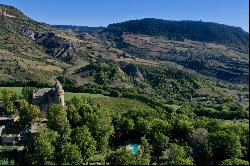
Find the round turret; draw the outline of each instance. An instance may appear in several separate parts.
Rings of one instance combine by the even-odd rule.
[[[59,93],[64,91],[62,87],[62,86],[59,81],[57,81],[53,88],[56,90],[54,91]]]
[[[53,86],[55,98],[56,103],[57,102],[62,103],[63,107],[64,105],[64,91],[62,87],[62,86],[58,80],[54,86]]]

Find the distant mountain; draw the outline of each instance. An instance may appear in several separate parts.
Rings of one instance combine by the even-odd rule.
[[[170,39],[179,40],[188,39],[196,41],[200,41],[213,42],[225,44],[234,45],[242,47],[247,47],[249,43],[249,34],[240,28],[211,22],[195,21],[172,21],[159,19],[149,18],[138,20],[133,20],[120,23],[110,24],[105,31],[113,32],[118,34],[124,32],[129,32],[135,34],[140,34],[158,36],[165,36]]]
[[[216,23],[197,21],[172,21],[150,18],[146,18],[141,20],[133,20],[120,23],[110,24],[106,29],[99,33],[104,42],[109,41],[115,47],[127,53],[140,58],[159,61],[163,63],[166,61],[170,61],[210,77],[216,78],[236,83],[247,83],[249,78],[248,70],[249,50],[249,34],[240,28]]]
[[[75,33],[79,33],[77,34],[85,32],[92,33],[96,33],[100,32],[106,28],[104,27],[93,27],[83,26],[67,25],[54,25],[54,27],[59,29],[64,30],[70,31]]]
[[[61,78],[80,85],[94,82],[98,84],[102,83],[106,86],[120,87],[147,88],[150,93],[155,90],[154,83],[148,85],[149,78],[146,74],[146,67],[137,67],[142,65],[149,66],[154,66],[159,69],[159,74],[165,68],[174,68],[195,71],[197,75],[209,76],[212,79],[222,80],[233,83],[248,83],[249,77],[248,67],[249,63],[248,46],[248,34],[239,28],[213,23],[208,23],[196,21],[168,21],[156,19],[146,19],[129,21],[110,25],[106,28],[102,27],[95,27],[63,25],[49,25],[45,23],[38,22],[26,16],[20,11],[13,7],[5,5],[0,5],[0,83],[5,84],[16,81],[24,82],[27,81],[35,81],[43,83],[54,83],[55,79]],[[123,71],[132,66],[124,67],[131,63],[136,66],[131,68],[136,72],[133,80],[131,80],[130,72]],[[89,69],[83,67],[89,64],[94,64],[100,60],[100,66]],[[160,74],[159,81],[165,81],[166,76]],[[146,83],[149,87],[144,87],[140,82]],[[109,72],[114,70],[117,71],[117,75],[113,76],[114,72]],[[112,68],[110,63],[114,63],[116,67]],[[147,71],[154,75],[154,70]]]

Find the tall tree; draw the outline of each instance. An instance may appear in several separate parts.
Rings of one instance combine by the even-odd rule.
[[[48,124],[47,122],[48,128],[49,128],[55,131],[59,131],[58,132],[62,137],[62,141],[67,141],[65,140],[69,139],[70,133],[70,126],[69,122],[67,118],[67,112],[66,112],[61,104],[54,104],[50,106],[48,110]]]
[[[7,101],[6,104],[5,108],[6,106],[6,110],[7,114],[11,115],[12,114],[13,114],[17,112],[17,110],[13,102],[11,101]]]
[[[109,111],[101,108],[93,107],[88,104],[85,104],[79,111],[82,118],[83,123],[89,128],[93,135],[93,136],[97,142],[97,151],[104,154],[107,152],[108,148],[109,148],[108,143],[110,137],[114,132],[114,128],[112,122],[112,118]]]
[[[136,158],[134,154],[129,150],[128,150],[124,147],[119,149],[118,149],[114,152],[110,154],[107,158],[107,160],[110,164],[111,165],[136,165],[137,161],[136,163]]]
[[[213,133],[210,134],[209,141],[210,146],[212,147],[213,157],[217,159],[222,160],[229,158],[238,158],[243,157],[242,151],[243,149],[241,145],[240,138],[241,137],[231,130],[224,130],[222,131],[217,131]]]
[[[82,158],[81,153],[77,145],[69,143],[65,143],[67,144],[62,145],[61,156],[61,162],[64,166],[65,164],[68,165],[81,165],[83,163],[83,159]]]
[[[35,149],[35,158],[33,158],[34,163],[32,164],[40,164],[42,165],[55,162],[55,146],[54,146],[56,142],[59,137],[58,133],[47,128],[43,128],[35,137],[34,145]]]
[[[18,97],[16,93],[17,92],[15,92],[11,90],[3,89],[2,91],[1,89],[2,96],[2,100],[6,102],[7,101],[13,101],[18,99]]]
[[[193,165],[193,159],[192,157],[188,155],[187,149],[186,149],[182,146],[180,146],[174,143],[171,143],[167,149],[166,148],[165,155],[166,160],[165,164],[168,165]]]
[[[39,113],[40,115],[40,111],[39,107],[36,106],[31,104],[29,105],[30,104],[26,101],[25,100],[21,100],[19,104],[20,106],[19,110],[20,112],[19,114],[20,118],[20,122],[23,126],[24,127],[27,129],[29,129],[31,126],[33,122],[37,117],[38,119]]]
[[[78,111],[79,109],[80,108],[85,104],[86,104],[86,98],[85,98],[82,96],[74,96],[71,100],[71,102],[75,107]]]
[[[194,132],[190,134],[189,139],[190,144],[193,149],[193,155],[197,163],[202,164],[202,165],[206,163],[207,160],[211,157],[212,153],[211,148],[208,143],[209,134],[207,130],[208,129],[203,128],[199,128],[194,131]]]
[[[74,144],[78,145],[79,148],[81,152],[82,158],[85,162],[87,161],[95,154],[96,150],[96,142],[92,136],[90,132],[88,127],[84,125],[82,127],[78,127],[73,130],[71,134],[71,139]]]
[[[80,125],[80,123],[82,120],[81,116],[79,115],[78,111],[75,107],[74,104],[71,103],[68,107],[67,110],[67,117],[72,127],[77,127],[75,126]]]
[[[33,92],[34,92],[36,88],[34,87],[26,87],[22,88],[22,97],[30,103],[32,102],[32,98]]]

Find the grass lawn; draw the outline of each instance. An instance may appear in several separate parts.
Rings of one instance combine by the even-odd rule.
[[[108,97],[101,94],[97,94],[83,93],[79,93],[65,92],[65,99],[66,101],[69,100],[75,96],[83,96],[87,98],[95,98],[106,97]]]
[[[2,95],[1,91],[4,89],[15,91],[17,95],[21,95],[22,89],[22,87],[0,87],[0,98]]]
[[[75,96],[83,96],[87,98],[94,98],[105,97],[105,96],[101,94],[97,94],[83,93],[79,93],[65,92],[65,100],[69,100]],[[15,91],[17,95],[21,95],[22,89],[22,87],[0,87],[0,98],[2,95],[1,90],[5,89],[10,90],[11,90]]]

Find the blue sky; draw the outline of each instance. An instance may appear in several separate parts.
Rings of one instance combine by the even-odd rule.
[[[99,26],[106,26],[111,23],[121,22],[134,19],[149,18],[158,18],[172,20],[198,20],[221,23],[234,26],[241,27],[247,32],[249,28],[249,15],[248,0],[0,0],[0,3],[14,6],[23,11],[27,15],[35,20],[52,24],[67,24],[76,25]]]

